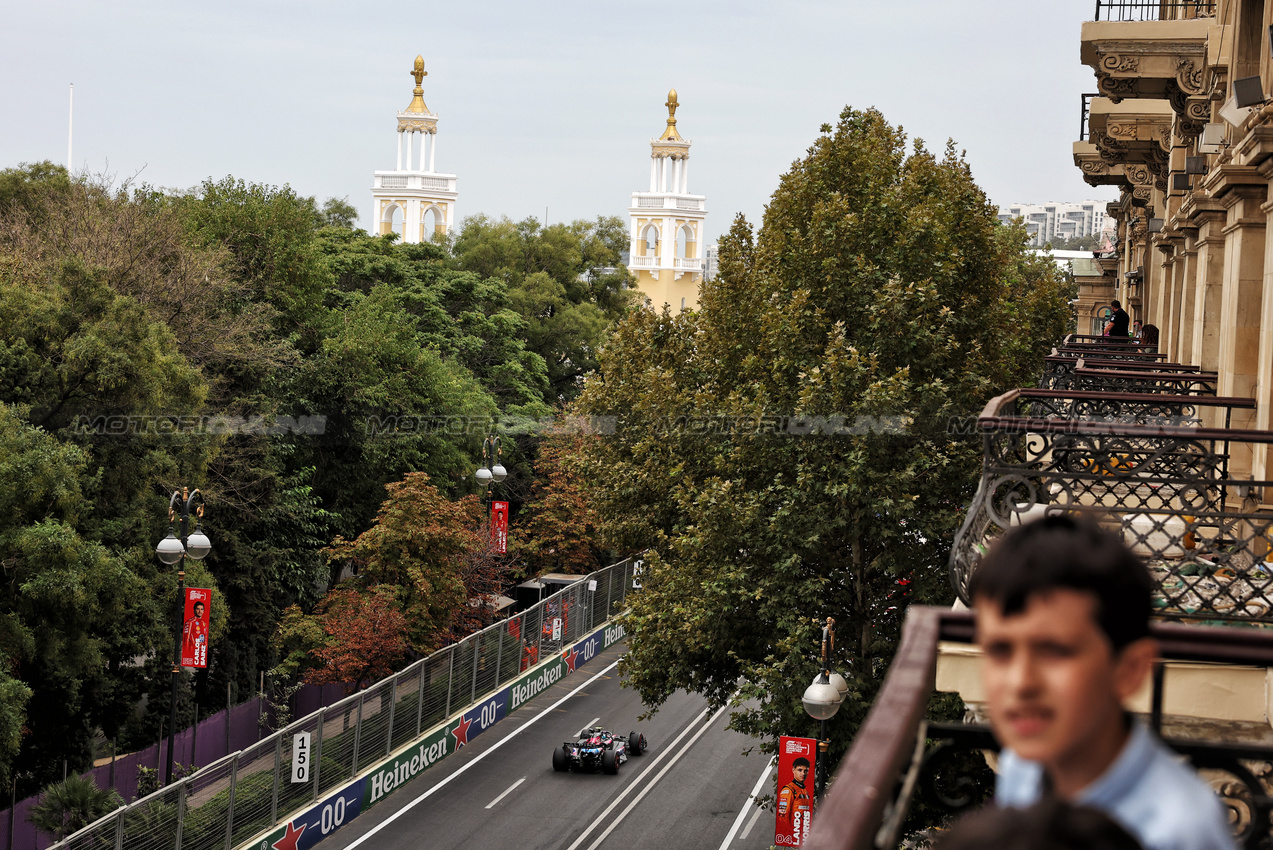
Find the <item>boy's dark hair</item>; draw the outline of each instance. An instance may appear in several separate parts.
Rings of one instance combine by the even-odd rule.
[[[810,767],[811,764],[808,758],[803,757],[799,757],[792,763],[793,769],[796,767]]]
[[[1006,617],[1023,612],[1030,598],[1060,588],[1092,593],[1097,599],[1096,620],[1116,652],[1132,642],[1148,635],[1153,582],[1142,561],[1117,537],[1092,522],[1069,515],[1054,514],[1012,529],[995,542],[976,568],[969,584],[969,594],[975,606],[978,596],[997,602]]]
[[[1113,307],[1121,309],[1121,302],[1117,299],[1113,299],[1110,303]]]
[[[988,808],[973,812],[936,840],[934,847],[938,850],[981,850],[986,847],[1001,850],[1139,850],[1143,845],[1129,832],[1105,812],[1086,806],[1077,806],[1055,798],[1049,798],[1028,808]]]

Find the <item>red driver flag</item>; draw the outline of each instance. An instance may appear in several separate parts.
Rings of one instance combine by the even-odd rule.
[[[493,501],[491,505],[491,542],[494,551],[500,554],[506,554],[507,538],[509,503],[505,501]]]
[[[187,588],[185,593],[181,661],[182,667],[206,668],[208,646],[210,589]]]
[[[781,736],[779,742],[778,765],[778,790],[774,844],[780,847],[802,847],[808,839],[812,811],[812,793],[815,786],[816,748],[816,739]]]

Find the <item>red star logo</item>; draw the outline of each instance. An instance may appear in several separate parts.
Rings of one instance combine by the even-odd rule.
[[[292,822],[289,821],[286,826],[286,834],[278,841],[271,846],[276,850],[296,850],[298,841],[306,828],[306,824],[302,824],[299,829],[295,829]]]
[[[457,748],[465,746],[468,742],[468,731],[473,721],[467,718],[467,716],[461,716],[455,729],[451,730],[451,734],[455,736],[457,743]]]
[[[575,672],[578,656],[578,651],[573,649],[568,652],[564,651],[562,656],[568,667],[568,673],[572,673]]]

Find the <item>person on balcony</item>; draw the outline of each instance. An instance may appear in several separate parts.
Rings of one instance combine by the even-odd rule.
[[[991,547],[972,577],[970,592],[974,605],[977,642],[983,653],[982,676],[992,726],[1002,747],[995,796],[998,806],[1026,807],[1050,796],[1103,810],[1132,832],[1148,850],[1232,850],[1234,844],[1217,794],[1146,727],[1132,718],[1122,704],[1143,685],[1157,660],[1157,644],[1149,635],[1152,581],[1143,563],[1115,536],[1086,521],[1055,514],[1010,530]]]
[[[1129,335],[1130,316],[1122,308],[1119,300],[1115,299],[1111,301],[1112,310],[1106,336],[1113,342],[1129,342]]]

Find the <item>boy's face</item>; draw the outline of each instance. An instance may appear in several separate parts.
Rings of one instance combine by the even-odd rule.
[[[1149,639],[1133,642],[1116,655],[1109,640],[1096,621],[1097,598],[1090,593],[1060,588],[1028,598],[1024,611],[1005,617],[999,604],[983,597],[976,600],[977,641],[984,654],[982,672],[992,724],[1001,743],[1022,757],[1042,763],[1051,773],[1078,771],[1096,777],[1117,757],[1126,738],[1121,703],[1135,692],[1151,668],[1157,647]]]

